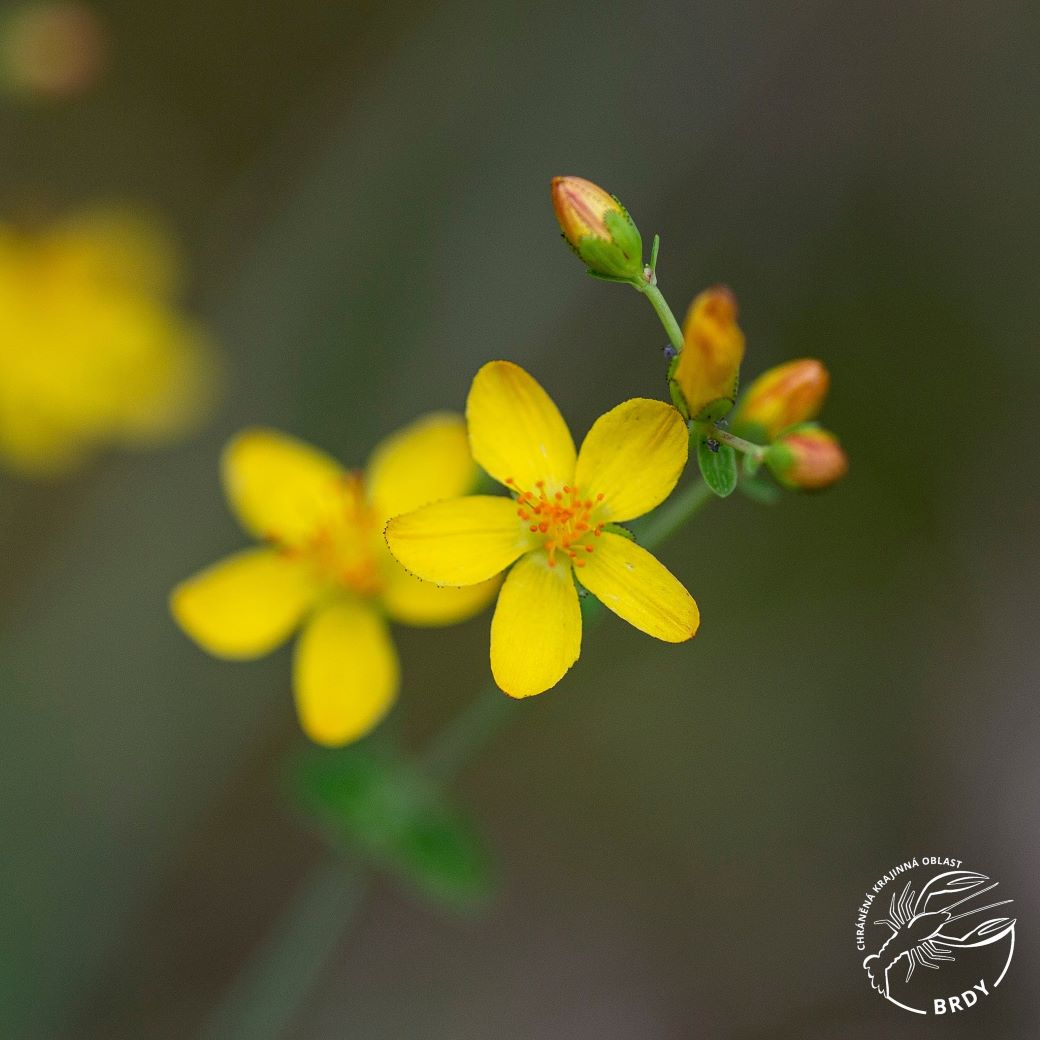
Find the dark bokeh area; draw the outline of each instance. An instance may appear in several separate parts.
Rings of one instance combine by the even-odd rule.
[[[621,195],[646,235],[661,232],[660,285],[676,310],[716,281],[735,289],[748,342],[745,379],[792,356],[823,358],[834,380],[824,418],[850,454],[850,476],[832,491],[761,506],[739,497],[714,503],[659,554],[699,599],[703,626],[691,644],[665,647],[610,618],[587,638],[582,659],[559,689],[513,706],[518,717],[463,771],[453,795],[489,835],[501,887],[488,908],[460,919],[377,877],[284,1035],[296,1038],[847,1040],[1035,1036],[1039,887],[1036,596],[1040,474],[1033,430],[1040,368],[1036,246],[1040,11],[1031,3],[608,3],[218,4],[155,2],[98,5],[111,40],[107,71],[95,91],[65,104],[3,103],[0,196],[5,216],[65,210],[95,199],[128,199],[166,215],[189,256],[190,298],[227,355],[226,397],[202,434],[150,453],[111,453],[86,474],[39,487],[5,476],[0,497],[0,750],[4,1037],[170,1040],[198,1035],[242,965],[266,938],[323,849],[284,803],[282,758],[301,743],[289,689],[289,650],[246,665],[206,657],[169,620],[166,593],[180,579],[243,543],[216,479],[220,445],[245,423],[275,424],[360,465],[375,441],[425,410],[461,407],[473,372],[488,358],[514,359],[546,385],[577,433],[623,398],[664,394],[661,326],[635,292],[590,280],[558,238],[547,187],[554,173],[586,175]],[[852,934],[863,891],[891,865],[913,856],[949,855],[997,878],[1015,900],[1021,940],[1005,984],[973,1014],[921,1021],[884,1002],[866,985]],[[388,728],[417,749],[484,684],[488,615],[447,631],[398,631],[406,685]]]

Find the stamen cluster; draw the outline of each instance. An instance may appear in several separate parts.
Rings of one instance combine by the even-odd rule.
[[[308,559],[322,578],[365,596],[376,596],[382,589],[383,583],[376,555],[373,548],[379,533],[378,526],[363,493],[360,473],[345,473],[335,489],[334,506],[327,517],[316,525],[303,545],[282,550],[289,556]]]
[[[592,515],[604,495],[583,499],[578,489],[566,484],[561,490],[551,493],[547,492],[544,479],[535,483],[536,493],[519,488],[513,478],[507,478],[506,483],[517,493],[517,516],[527,524],[529,533],[543,536],[543,547],[547,553],[550,566],[556,566],[556,553],[560,551],[568,556],[576,567],[585,567],[581,552],[592,553],[595,547],[587,538],[601,536],[604,522],[594,522]]]

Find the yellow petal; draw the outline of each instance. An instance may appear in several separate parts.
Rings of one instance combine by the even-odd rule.
[[[511,696],[519,698],[542,693],[558,683],[578,658],[580,651],[582,624],[577,591],[574,586],[569,566],[550,567],[543,553],[532,553],[522,558],[511,570],[500,593],[491,628],[491,667],[496,682],[502,690]]]
[[[391,553],[409,573],[438,585],[460,586],[477,584],[497,575],[529,548],[527,531],[518,517],[516,503],[508,497],[469,496],[431,504],[393,519],[386,526],[386,539]]]
[[[387,571],[386,584],[381,595],[381,602],[388,615],[395,621],[418,627],[449,625],[466,619],[478,613],[493,599],[501,584],[497,577],[472,585],[461,587],[445,587],[421,580],[409,574],[395,562],[392,571]]]
[[[614,521],[623,521],[643,515],[661,503],[672,491],[688,459],[688,433],[685,423],[675,408],[663,402],[644,399],[632,399],[617,406],[596,421],[582,444],[577,463],[575,482],[582,496],[604,496],[601,506],[604,515]]]
[[[228,557],[177,586],[170,596],[171,612],[184,631],[210,653],[227,658],[252,658],[273,650],[290,635],[314,600],[317,591],[313,581],[301,565],[270,548],[248,550]]]
[[[397,655],[384,622],[371,607],[358,600],[340,600],[321,608],[309,622],[297,644],[294,661],[294,689],[298,714],[303,731],[317,743],[328,746],[340,746],[365,736],[386,715],[395,700],[399,682],[399,669]]]
[[[475,376],[467,401],[466,415],[473,458],[494,478],[504,484],[511,478],[519,488],[533,491],[537,481],[543,480],[554,489],[572,481],[575,462],[575,449],[570,433],[555,404],[540,385],[521,367],[506,361],[493,361],[483,366]]]
[[[369,497],[377,516],[383,520],[438,500],[454,498],[466,494],[474,485],[477,471],[470,452],[465,423],[462,417],[453,413],[441,412],[427,415],[382,441],[372,454],[366,472],[366,481]]]
[[[177,249],[168,232],[154,216],[139,212],[100,209],[81,212],[42,238],[40,248],[55,261],[60,262],[71,276],[97,286],[144,294],[156,298],[168,298],[178,287],[180,262]]]
[[[299,440],[271,429],[253,428],[242,432],[230,441],[223,454],[222,469],[226,495],[244,528],[259,538],[274,540],[286,545],[299,545],[330,519],[337,516],[342,507],[342,494],[338,492],[347,474],[332,458]]]
[[[0,454],[11,467],[31,476],[44,478],[61,476],[83,464],[87,453],[95,446],[92,441],[63,426],[52,417],[40,414],[38,409],[18,395],[10,393],[11,387],[0,388]]]
[[[606,532],[596,542],[595,551],[585,557],[585,566],[577,572],[580,582],[613,612],[643,632],[667,642],[683,642],[694,636],[699,624],[699,611],[695,601],[682,584],[650,553],[627,538]]]
[[[198,426],[211,411],[219,391],[222,374],[218,354],[201,329],[167,315],[149,349],[142,354],[134,368],[125,375],[114,421],[127,440],[147,446]]]

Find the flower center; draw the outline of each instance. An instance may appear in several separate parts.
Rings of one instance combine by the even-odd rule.
[[[383,582],[377,550],[381,537],[381,530],[365,498],[360,473],[348,473],[331,489],[326,510],[309,535],[300,545],[283,549],[290,555],[307,559],[322,580],[347,588],[363,596],[374,596],[382,590]]]
[[[516,494],[517,514],[530,533],[541,540],[542,547],[547,553],[549,565],[555,566],[558,552],[569,558],[577,568],[585,566],[583,555],[594,552],[593,540],[601,535],[604,522],[595,520],[593,514],[604,496],[600,493],[595,499],[582,497],[576,486],[564,485],[561,491],[547,492],[544,480],[536,481],[534,492],[520,488],[512,478],[507,478],[506,483]]]

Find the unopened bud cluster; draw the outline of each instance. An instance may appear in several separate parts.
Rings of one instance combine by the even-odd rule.
[[[763,373],[737,398],[741,366],[745,351],[745,337],[737,321],[738,307],[732,290],[718,285],[702,292],[692,301],[680,331],[656,287],[656,237],[649,267],[643,266],[641,237],[632,218],[616,197],[584,178],[569,176],[552,180],[552,202],[564,237],[594,276],[629,283],[658,299],[655,308],[672,331],[668,380],[672,401],[704,443],[718,451],[719,421],[727,417],[729,432],[744,443],[749,476],[762,461],[785,488],[808,490],[822,489],[841,479],[848,470],[847,458],[836,437],[813,422],[822,407],[829,388],[830,376],[821,361],[807,358],[786,362]]]

